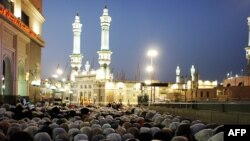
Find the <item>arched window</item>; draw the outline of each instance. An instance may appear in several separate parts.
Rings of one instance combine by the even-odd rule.
[[[244,84],[245,83],[241,82],[237,85],[240,86],[244,86]]]

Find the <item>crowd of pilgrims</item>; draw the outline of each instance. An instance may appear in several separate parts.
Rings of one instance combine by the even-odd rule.
[[[106,106],[89,106],[85,107],[81,106],[77,107],[73,107],[54,105],[53,106],[37,104],[36,106],[25,106],[18,102],[16,105],[2,104],[0,110],[0,141],[223,141],[223,125],[212,123],[205,123],[198,119],[193,120],[179,115],[173,115],[167,111],[163,113],[148,109],[148,107],[132,106],[127,107],[122,105],[115,105],[109,104]]]

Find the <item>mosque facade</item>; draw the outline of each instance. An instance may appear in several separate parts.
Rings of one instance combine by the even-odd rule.
[[[105,105],[109,103],[121,103],[126,105],[131,104],[137,104],[137,97],[140,92],[140,83],[135,82],[127,81],[120,82],[113,79],[113,75],[109,66],[111,63],[111,58],[112,52],[109,45],[109,32],[111,24],[112,19],[109,13],[107,6],[105,6],[102,14],[100,18],[101,32],[101,48],[97,51],[98,57],[99,67],[95,71],[87,60],[84,66],[81,70],[82,60],[84,60],[84,56],[80,50],[80,38],[82,25],[80,22],[80,17],[78,14],[75,16],[75,20],[73,24],[72,23],[73,29],[73,52],[70,56],[71,64],[71,73],[70,78],[72,94],[71,99],[72,103],[83,105],[94,104]]]

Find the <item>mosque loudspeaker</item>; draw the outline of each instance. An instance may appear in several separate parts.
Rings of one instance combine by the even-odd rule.
[[[107,67],[107,64],[106,63],[103,65],[104,69],[108,68]]]
[[[74,67],[74,70],[77,71],[79,69],[76,67]]]

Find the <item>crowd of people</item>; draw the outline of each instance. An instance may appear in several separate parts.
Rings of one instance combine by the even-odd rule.
[[[193,120],[179,115],[174,115],[166,111],[165,113],[160,113],[156,111],[141,107],[132,107],[134,106],[127,107],[119,105],[119,106],[110,105],[101,107],[75,107],[59,106],[37,105],[32,107],[23,105],[19,103],[16,105],[2,104],[0,110],[0,141],[223,141],[223,126],[215,123],[205,123],[197,119]]]

